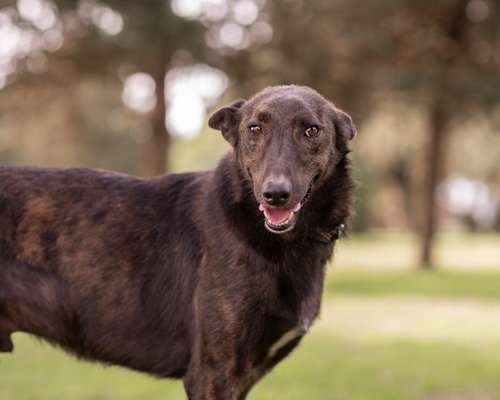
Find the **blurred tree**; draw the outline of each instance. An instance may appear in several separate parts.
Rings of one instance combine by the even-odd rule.
[[[375,107],[387,98],[396,97],[397,101],[406,103],[408,108],[421,107],[426,110],[428,139],[425,161],[420,160],[417,173],[399,175],[407,196],[418,197],[407,202],[412,205],[411,214],[422,239],[421,264],[428,267],[432,264],[431,245],[436,227],[436,205],[434,199],[435,188],[442,176],[446,145],[452,121],[466,120],[479,112],[492,112],[500,97],[499,53],[500,49],[500,10],[494,3],[484,0],[393,0],[366,2],[359,0],[350,1],[312,0],[278,0],[267,4],[274,32],[272,43],[251,53],[239,54],[229,60],[230,76],[240,77],[237,83],[248,94],[257,86],[291,82],[309,85],[316,88],[328,97],[337,100],[340,106],[348,111],[360,125]],[[415,170],[416,166],[409,163],[415,159],[414,154],[404,153],[393,158],[393,171]],[[385,143],[379,143],[373,152],[384,152]],[[389,140],[406,141],[405,132]],[[404,182],[410,175],[415,181],[410,185]]]
[[[136,117],[124,109],[120,104],[121,82],[117,80],[104,80],[98,76],[88,76],[81,80],[59,81],[49,82],[28,75],[13,85],[6,86],[0,94],[0,159],[2,163],[69,167],[70,166],[91,166],[137,174],[139,169],[140,150],[135,142],[128,138],[127,127]],[[114,129],[109,122],[116,119],[121,121],[111,123],[118,126]]]
[[[152,131],[151,139],[145,142],[145,152],[143,168],[143,175],[152,176],[164,173],[168,163],[167,157],[170,140],[165,124],[166,105],[165,100],[165,75],[173,60],[174,53],[184,51],[188,54],[196,54],[198,61],[206,60],[204,49],[204,27],[197,21],[189,21],[180,17],[173,12],[169,2],[164,0],[150,0],[143,2],[132,0],[102,0],[100,4],[109,6],[111,10],[116,11],[123,18],[124,29],[117,37],[106,38],[96,29],[82,40],[78,40],[75,53],[68,55],[82,65],[87,65],[88,70],[97,67],[101,74],[110,69],[128,69],[128,72],[139,71],[147,73],[154,79],[156,104],[149,114]],[[100,14],[94,3],[71,0],[54,0],[62,10],[76,10],[88,5],[88,18],[97,18],[97,22],[105,25],[106,9]]]
[[[174,14],[167,0],[150,0],[143,2],[128,0],[105,0],[100,2],[69,0],[42,1],[38,0],[4,0],[0,5],[0,10],[15,26],[16,31],[25,33],[30,41],[25,51],[15,54],[13,72],[6,78],[11,82],[17,82],[29,72],[35,72],[47,82],[64,83],[82,79],[86,76],[104,76],[115,80],[118,72],[124,77],[139,71],[149,74],[154,80],[156,102],[148,116],[152,129],[151,139],[145,143],[143,174],[149,176],[164,173],[167,163],[167,150],[170,138],[165,126],[165,75],[175,53],[183,49],[189,54],[197,54],[198,60],[204,60],[204,27],[197,21],[188,21]],[[47,13],[52,15],[52,21],[46,21]]]

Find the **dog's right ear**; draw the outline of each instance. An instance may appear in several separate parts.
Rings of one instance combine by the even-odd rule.
[[[240,100],[228,106],[220,109],[211,115],[208,121],[208,125],[212,128],[221,131],[224,138],[234,147],[235,147],[238,141],[238,126],[241,118],[240,111],[241,107],[245,104],[245,100]]]

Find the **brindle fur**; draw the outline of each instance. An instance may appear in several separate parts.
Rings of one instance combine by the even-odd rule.
[[[247,101],[239,101],[214,113],[208,122],[211,127],[220,130],[234,148],[213,171],[170,175],[147,179],[88,169],[47,169],[28,167],[0,167],[0,352],[13,351],[11,333],[18,331],[34,334],[85,359],[120,365],[162,377],[182,378],[190,399],[244,399],[252,386],[296,346],[319,312],[326,264],[333,254],[334,242],[326,244],[316,239],[317,232],[327,232],[348,221],[352,213],[352,191],[356,183],[350,178],[347,142],[356,135],[351,119],[309,87],[281,86],[266,89]],[[264,214],[258,210],[263,201],[263,185],[273,179],[284,179],[291,184],[290,199],[284,207],[303,201],[293,231],[275,235],[264,228]],[[303,134],[310,125],[320,126],[320,135],[310,138]],[[262,134],[255,134],[248,127],[257,124],[262,127]]]

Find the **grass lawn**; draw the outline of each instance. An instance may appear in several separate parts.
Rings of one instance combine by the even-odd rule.
[[[351,270],[356,269],[380,271],[395,270],[415,270],[418,257],[419,242],[417,236],[408,231],[380,231],[358,235],[339,243],[335,260],[335,269],[344,269]],[[500,272],[500,234],[490,233],[467,234],[459,231],[449,231],[436,234],[434,257],[435,267],[441,270],[462,271],[495,271]]]
[[[440,237],[440,270],[419,272],[411,269],[413,238],[409,235],[358,236],[340,246],[335,264],[330,269],[326,284],[322,315],[300,347],[256,387],[249,396],[250,400],[278,399],[387,400],[500,400],[500,256],[497,272],[490,257],[498,255],[500,239],[494,236],[472,237]],[[15,334],[15,353],[0,356],[0,400],[24,400],[185,399],[182,384],[175,381],[155,380],[141,374],[114,367],[108,367],[77,361],[62,352],[23,334]],[[373,251],[388,260],[387,268],[374,269],[371,262],[382,263],[380,259],[373,259]],[[457,250],[462,254],[460,267],[455,271],[450,266]],[[484,264],[471,264],[476,259],[487,260]],[[481,249],[481,257],[475,258],[474,252]],[[470,244],[472,249],[463,248]],[[465,267],[468,259],[470,268]]]
[[[264,400],[283,399],[380,400],[433,399],[475,400],[500,398],[500,344],[490,347],[476,347],[455,343],[376,340],[359,341],[322,334],[312,334],[288,361],[277,367],[276,371],[256,387],[250,398]]]
[[[327,297],[343,295],[358,296],[384,296],[388,295],[419,296],[424,296],[437,299],[442,298],[468,298],[486,301],[500,301],[500,265],[499,272],[489,271],[472,272],[454,271],[384,271],[380,272],[355,270],[351,271],[342,270],[338,271],[331,270],[325,285],[325,291]]]
[[[313,330],[300,347],[256,387],[249,397],[253,400],[297,399],[368,400],[440,399],[480,400],[500,399],[500,342],[474,345],[442,341],[385,340],[381,336],[360,340],[356,337],[351,339],[322,331],[317,332]],[[16,342],[18,346],[15,356],[3,357],[0,375],[0,400],[46,400],[165,399],[186,399],[180,382],[153,380],[143,375],[113,367],[106,368],[73,360],[60,352],[39,344],[24,336],[18,335]]]

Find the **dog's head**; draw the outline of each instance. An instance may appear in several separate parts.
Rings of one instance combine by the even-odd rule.
[[[347,141],[353,139],[356,134],[351,118],[345,113],[334,106],[311,88],[299,86],[279,86],[267,88],[247,101],[239,101],[218,110],[209,118],[209,126],[221,131],[226,140],[234,147],[243,172],[252,183],[254,195],[266,220],[266,228],[275,233],[282,233],[293,229],[296,221],[296,215],[313,189],[331,174],[337,163],[347,152]]]

